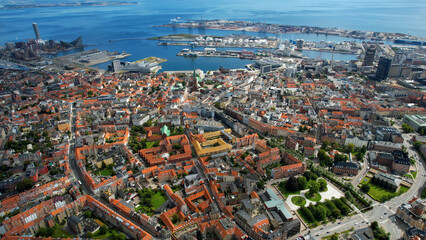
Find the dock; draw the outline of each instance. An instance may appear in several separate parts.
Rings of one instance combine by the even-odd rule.
[[[116,52],[101,51],[97,49],[91,49],[93,50],[89,50],[71,54],[55,58],[55,59],[70,62],[88,67],[96,65],[102,63],[125,58],[132,55],[124,52],[120,53]]]

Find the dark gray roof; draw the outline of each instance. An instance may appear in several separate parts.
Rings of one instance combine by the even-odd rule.
[[[335,162],[334,165],[334,167],[339,168],[343,168],[358,169],[358,165],[354,163],[348,162]]]

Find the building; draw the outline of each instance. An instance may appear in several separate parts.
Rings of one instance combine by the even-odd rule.
[[[384,57],[380,57],[379,63],[377,69],[375,77],[378,81],[386,80],[388,77],[392,61],[393,60]]]
[[[378,171],[375,175],[372,180],[372,182],[376,184],[391,190],[395,192],[397,191],[402,181],[388,174]]]
[[[414,130],[418,131],[419,128],[425,128],[426,126],[426,116],[422,115],[404,115],[402,121],[407,124],[414,128]]]
[[[293,217],[289,210],[285,207],[284,203],[276,194],[271,188],[268,188],[264,194],[260,196],[264,203],[266,209],[270,211],[271,212],[275,212],[275,214],[271,213],[275,218],[279,218],[282,222],[286,221],[290,221],[293,220]]]
[[[391,152],[397,150],[402,150],[402,147],[403,145],[399,143],[395,143],[383,141],[375,141],[373,147],[374,150],[389,152]]]
[[[37,40],[41,40],[41,38],[38,27],[37,23],[32,23],[32,24],[36,38]]]
[[[365,146],[366,148],[368,144],[368,140],[367,140],[363,137],[362,136],[358,136],[350,135],[351,136],[347,136],[345,140],[345,145],[347,145],[351,143],[354,144],[355,147],[360,147]]]
[[[377,156],[377,163],[390,167],[392,171],[394,171],[398,173],[404,174],[409,172],[410,164],[410,160],[407,153],[404,152],[400,150],[396,150],[391,153],[387,152],[378,152],[376,156]]]
[[[368,45],[365,50],[365,54],[364,59],[363,66],[372,66],[375,56],[376,50],[376,46],[374,45]]]
[[[426,215],[424,212],[425,208],[425,204],[423,202],[420,198],[413,198],[412,200],[399,206],[396,212],[396,216],[398,217],[411,227],[415,228],[422,231],[426,231]]]
[[[422,231],[416,228],[412,227],[413,228],[406,229],[404,232],[403,239],[406,240],[418,240],[425,239],[426,237],[426,232],[424,231]]]
[[[70,217],[67,220],[68,227],[75,233],[78,234],[82,234],[84,230],[83,221],[79,218],[74,215]]]
[[[357,164],[350,162],[335,162],[332,169],[333,173],[338,174],[346,174],[352,176],[354,176],[358,174],[359,168]]]
[[[283,159],[288,165],[278,167],[271,170],[271,174],[274,179],[293,176],[300,174],[303,174],[306,170],[307,167],[305,163],[302,162],[298,159],[289,153],[286,152],[283,157]]]

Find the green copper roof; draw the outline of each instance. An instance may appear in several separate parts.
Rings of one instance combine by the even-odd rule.
[[[164,125],[161,129],[161,133],[163,134],[167,134],[165,135],[170,136],[170,131],[167,125]]]

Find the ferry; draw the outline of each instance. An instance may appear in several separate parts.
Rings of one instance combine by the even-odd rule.
[[[180,17],[175,17],[177,18],[170,19],[170,23],[177,23],[180,19]]]

